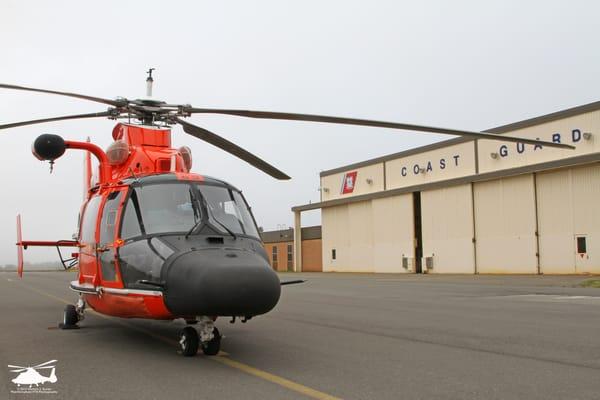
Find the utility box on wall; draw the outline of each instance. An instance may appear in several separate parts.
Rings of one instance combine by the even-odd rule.
[[[434,255],[430,255],[432,256],[427,256],[423,257],[422,265],[425,267],[424,270],[424,272],[428,272],[434,268]]]
[[[415,268],[414,267],[414,259],[413,257],[409,257],[403,256],[402,259],[402,268],[408,271],[409,272],[414,272]]]

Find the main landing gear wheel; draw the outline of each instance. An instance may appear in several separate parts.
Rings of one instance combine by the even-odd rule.
[[[64,329],[77,329],[80,327],[76,324],[79,322],[79,315],[76,306],[69,304],[64,308],[63,322],[59,324],[59,328]]]
[[[217,328],[215,327],[213,331],[213,337],[210,341],[203,343],[202,344],[202,349],[204,354],[207,355],[213,356],[218,354],[220,350],[221,340],[221,336]]]
[[[197,331],[193,328],[188,326],[183,329],[180,335],[179,343],[181,348],[182,354],[187,357],[194,356],[197,354],[199,346],[199,339]]]

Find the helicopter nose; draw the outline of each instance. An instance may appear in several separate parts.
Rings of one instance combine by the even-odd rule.
[[[174,315],[183,316],[253,316],[263,314],[273,309],[279,300],[281,288],[279,279],[266,260],[253,252],[227,249],[205,249],[184,253],[170,262],[166,267],[166,288],[164,296],[166,306]]]

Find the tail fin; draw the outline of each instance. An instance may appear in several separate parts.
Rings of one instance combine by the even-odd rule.
[[[83,196],[85,202],[89,193],[91,182],[92,174],[91,153],[86,150],[84,158],[84,165],[83,188]],[[87,142],[90,142],[90,137],[87,137]]]
[[[55,383],[57,382],[57,378],[55,372],[55,368],[52,368],[50,376],[47,378],[50,383]]]
[[[19,213],[17,216],[16,224],[17,232],[17,239],[18,265],[17,269],[18,275],[21,279],[22,278],[24,261],[23,260],[23,249],[22,240],[21,221],[21,217]]]

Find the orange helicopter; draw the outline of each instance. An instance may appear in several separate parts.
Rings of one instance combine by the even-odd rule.
[[[73,240],[45,241],[22,240],[20,215],[17,219],[18,275],[23,276],[23,250],[31,246],[55,246],[65,269],[78,265],[78,279],[70,282],[70,288],[80,295],[76,304],[66,306],[60,328],[76,329],[84,316],[86,305],[103,314],[119,317],[167,320],[182,318],[189,324],[180,333],[181,354],[192,357],[201,348],[206,355],[218,354],[221,343],[221,335],[214,323],[218,316],[241,318],[243,322],[272,310],[279,301],[281,285],[301,283],[302,279],[281,282],[269,264],[253,214],[241,191],[224,181],[191,172],[192,156],[189,147],[172,148],[171,125],[180,124],[185,132],[232,154],[275,178],[284,180],[290,177],[256,156],[218,135],[184,120],[194,114],[221,114],[255,118],[319,122],[377,127],[465,136],[475,139],[488,139],[565,148],[575,148],[564,144],[486,133],[371,120],[289,113],[205,108],[198,108],[151,99],[153,81],[151,68],[147,73],[147,98],[132,100],[121,98],[113,100],[72,93],[1,84],[0,88],[54,94],[106,104],[110,107],[104,112],[56,117],[0,125],[0,129],[72,119],[104,117],[111,119],[128,119],[126,123],[117,123],[112,132],[113,142],[106,151],[91,143],[65,140],[57,135],[43,134],[34,141],[32,151],[35,157],[52,165],[68,150],[85,151],[85,199],[80,211],[78,233]],[[72,247],[78,249],[68,258],[63,257],[60,247]],[[92,173],[91,154],[98,160],[97,174]]]

